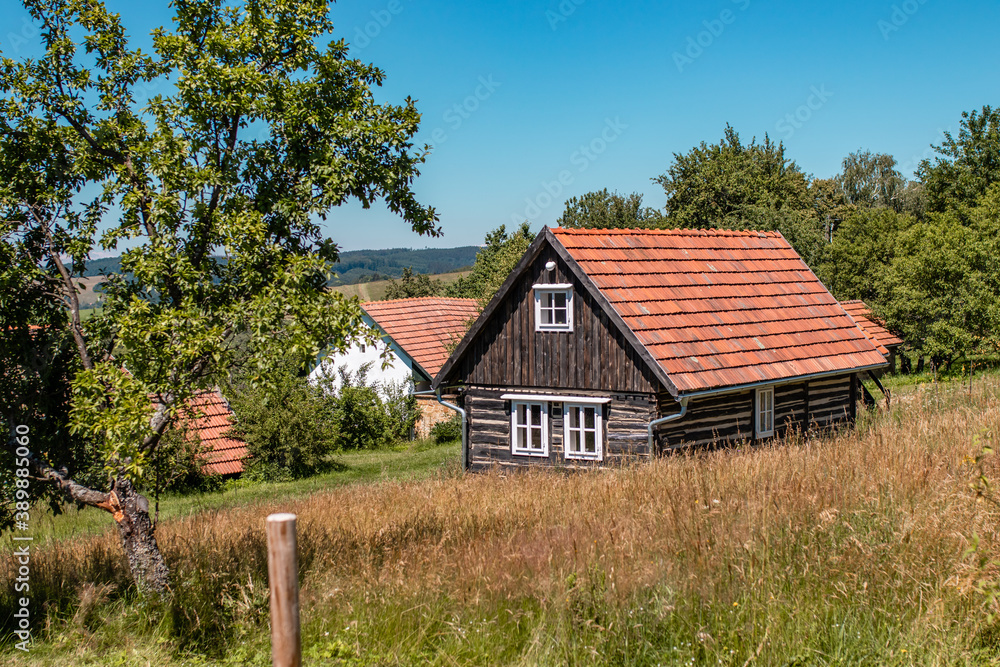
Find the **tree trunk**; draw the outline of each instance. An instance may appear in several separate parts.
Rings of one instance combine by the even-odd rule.
[[[112,498],[113,514],[118,526],[123,546],[129,565],[133,580],[141,592],[162,595],[169,590],[169,572],[158,546],[148,511],[149,505],[147,500],[135,490],[131,482],[124,478],[118,478],[115,482]]]
[[[29,451],[27,457],[40,478],[52,483],[69,498],[77,502],[102,509],[112,514],[117,524],[133,580],[141,592],[161,596],[169,591],[169,571],[159,549],[154,533],[147,499],[137,492],[130,481],[122,476],[114,480],[112,490],[106,493],[84,487],[70,478],[66,469],[56,470]]]

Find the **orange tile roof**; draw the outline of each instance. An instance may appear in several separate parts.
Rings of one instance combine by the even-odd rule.
[[[785,380],[801,376],[883,365],[884,357],[778,232],[707,230],[574,230],[558,228],[550,230],[610,303],[681,394],[765,382]]]
[[[891,333],[873,318],[869,307],[861,300],[841,301],[840,304],[845,310],[857,323],[869,338],[885,356],[890,352],[887,348],[901,346],[904,341]]]
[[[466,322],[477,317],[480,311],[476,299],[429,297],[414,298],[362,303],[363,309],[372,319],[420,368],[430,379],[434,378],[449,356],[448,346],[461,340],[466,331]]]
[[[189,400],[181,414],[181,418],[190,432],[198,436],[203,446],[207,448],[204,455],[207,460],[204,470],[210,474],[234,474],[243,472],[242,460],[247,454],[246,442],[227,434],[234,421],[234,416],[228,403],[218,390],[199,392]]]

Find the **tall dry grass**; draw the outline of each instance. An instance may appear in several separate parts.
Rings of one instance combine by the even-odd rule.
[[[767,446],[682,455],[620,469],[574,474],[538,472],[441,477],[427,481],[354,486],[290,501],[199,515],[161,525],[157,536],[174,575],[174,597],[170,609],[150,612],[172,648],[266,665],[266,553],[262,518],[276,510],[298,513],[302,592],[307,654],[315,663],[558,664],[827,664],[831,663],[970,664],[998,657],[985,594],[976,591],[997,576],[992,561],[1000,555],[996,509],[969,489],[982,467],[987,479],[1000,479],[995,459],[976,457],[1000,432],[1000,380],[978,383],[971,394],[958,386],[922,388],[899,398],[890,413],[863,418],[857,429],[815,439],[794,438]],[[72,631],[94,640],[110,616],[141,615],[131,598],[112,599],[104,616],[88,611],[91,625],[74,630],[76,602],[88,585],[128,587],[114,535],[58,544],[33,557],[32,591],[50,600],[51,639]],[[10,562],[3,562],[0,578],[11,577]],[[979,538],[977,553],[967,554],[974,534]]]

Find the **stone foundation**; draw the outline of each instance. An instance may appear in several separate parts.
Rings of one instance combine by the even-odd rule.
[[[416,396],[420,412],[420,416],[415,426],[415,438],[424,439],[430,437],[430,429],[436,424],[447,421],[459,413],[442,405],[432,396]],[[453,396],[445,396],[442,398],[452,404],[457,398]]]

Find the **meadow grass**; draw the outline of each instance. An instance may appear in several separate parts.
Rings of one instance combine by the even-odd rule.
[[[173,573],[173,591],[169,602],[142,601],[131,591],[114,534],[51,541],[32,560],[32,596],[49,601],[30,660],[33,664],[269,665],[264,517],[273,510],[298,513],[304,653],[308,664],[353,665],[431,664],[548,665],[966,665],[1000,663],[1000,643],[990,593],[999,573],[998,509],[975,492],[978,478],[997,479],[1000,469],[994,456],[980,456],[1000,431],[1000,380],[989,375],[971,389],[956,382],[897,389],[891,411],[863,415],[856,428],[820,437],[794,438],[760,447],[689,453],[625,467],[574,474],[533,471],[461,476],[452,464],[417,480],[387,479],[283,497],[256,494],[250,503],[222,504],[162,521],[157,536]],[[19,665],[30,661],[8,649],[0,658]],[[0,577],[10,580],[11,564],[3,562]],[[4,597],[0,610],[5,616],[13,602]]]
[[[432,475],[449,466],[456,467],[460,452],[458,443],[438,445],[424,441],[388,449],[343,452],[332,457],[337,465],[335,470],[308,478],[282,482],[245,483],[235,479],[227,483],[222,490],[204,492],[164,494],[159,500],[159,519],[163,521],[194,515],[204,511],[275,502],[275,499],[289,500],[341,485],[391,479],[401,480],[416,479]],[[91,508],[67,505],[59,515],[52,515],[45,506],[38,506],[32,510],[30,523],[35,544],[41,546],[51,541],[92,536],[116,531],[108,514]],[[155,500],[150,496],[151,512],[155,509]]]

